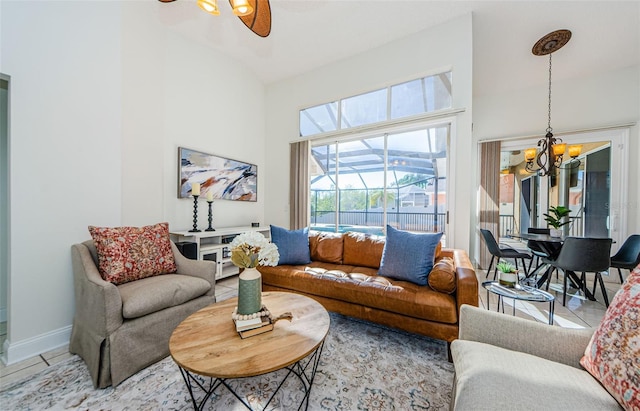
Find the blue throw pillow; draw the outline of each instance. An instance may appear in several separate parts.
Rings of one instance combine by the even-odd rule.
[[[427,279],[430,272],[433,267],[436,247],[444,233],[420,233],[420,234],[401,231],[387,225],[387,235],[380,266],[378,274],[383,276],[400,280],[412,282],[419,285],[427,285]]]
[[[280,257],[277,265],[290,265],[307,264],[311,262],[310,254],[308,228],[296,230],[289,230],[272,225],[270,226],[271,236],[271,242],[277,246]]]

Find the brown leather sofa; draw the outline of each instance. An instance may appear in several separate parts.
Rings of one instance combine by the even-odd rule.
[[[464,304],[478,306],[478,283],[475,272],[466,251],[458,249],[437,249],[434,269],[429,276],[429,285],[421,286],[410,282],[391,279],[377,275],[384,247],[385,238],[352,232],[341,234],[310,231],[309,242],[312,263],[303,265],[286,265],[259,267],[262,276],[263,290],[293,292],[305,295],[319,301],[327,310],[442,340],[450,342],[458,337],[460,307]]]

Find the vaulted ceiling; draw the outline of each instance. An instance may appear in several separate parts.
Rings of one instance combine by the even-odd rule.
[[[531,53],[531,47],[540,37],[556,29],[565,28],[574,32],[570,43],[558,53],[558,65],[554,69],[554,79],[588,76],[616,69],[640,64],[640,1],[509,1],[347,0],[271,0],[272,30],[269,37],[261,38],[250,32],[232,13],[226,1],[220,0],[221,16],[214,17],[202,12],[192,0],[178,0],[172,3],[150,2],[150,12],[156,13],[165,24],[186,37],[231,56],[252,68],[265,85],[288,78],[429,28],[468,13],[473,14],[473,45],[474,95],[500,92],[545,83],[547,79],[539,70],[547,63]]]

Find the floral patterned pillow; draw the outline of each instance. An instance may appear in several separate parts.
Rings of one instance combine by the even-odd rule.
[[[618,402],[627,410],[640,410],[640,343],[640,264],[631,273],[614,298],[603,319],[593,336],[580,362],[583,367],[597,379]]]
[[[120,284],[160,274],[172,273],[176,271],[176,266],[171,246],[168,227],[168,223],[161,223],[150,226],[138,227],[117,227],[113,228],[88,226],[97,250],[100,274],[104,280],[116,284]]]

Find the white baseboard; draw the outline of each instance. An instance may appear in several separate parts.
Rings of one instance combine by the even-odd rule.
[[[7,311],[6,307],[2,307],[1,309],[0,307],[0,322],[6,322],[7,320]]]
[[[59,329],[24,340],[13,343],[7,339],[4,344],[4,353],[2,357],[3,362],[7,365],[13,364],[52,350],[62,347],[69,344],[72,326],[70,325]]]

